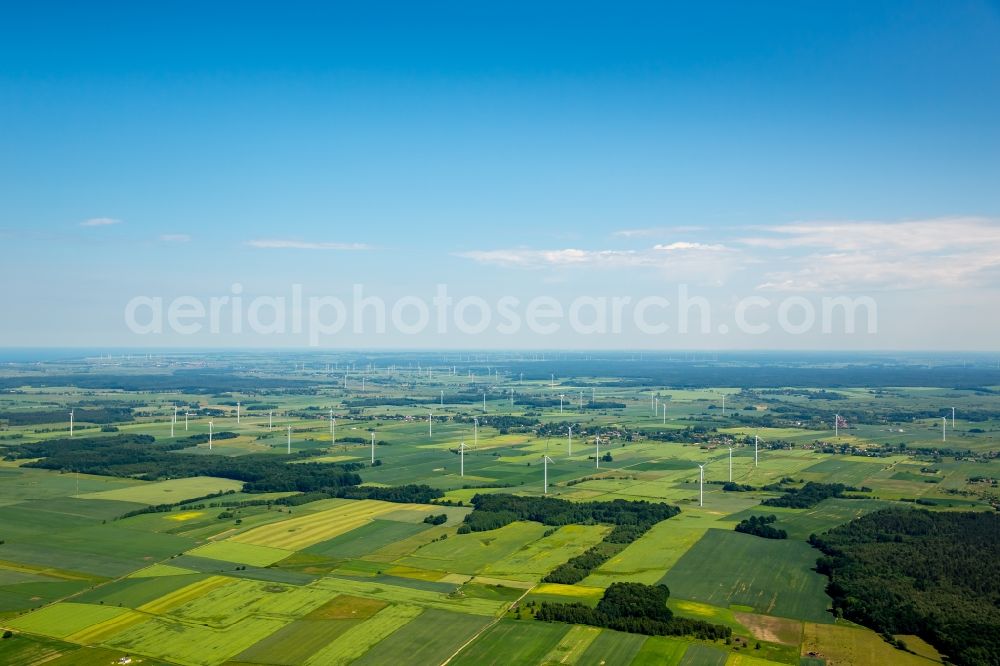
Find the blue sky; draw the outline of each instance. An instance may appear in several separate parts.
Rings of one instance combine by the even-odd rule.
[[[0,32],[0,236],[3,252],[0,345],[303,345],[295,334],[137,335],[124,324],[124,305],[137,296],[210,298],[240,283],[248,296],[282,294],[301,283],[306,293],[347,298],[356,282],[390,302],[407,295],[430,299],[439,283],[457,295],[521,299],[664,295],[675,302],[679,283],[710,300],[714,320],[728,321],[738,300],[869,296],[879,304],[877,334],[722,334],[714,321],[709,334],[502,334],[336,335],[322,341],[332,346],[999,349],[1000,242],[1000,9],[996,3],[446,3],[323,4],[204,3],[26,3],[8,8]]]

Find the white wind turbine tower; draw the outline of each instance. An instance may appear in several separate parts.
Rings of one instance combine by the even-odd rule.
[[[598,434],[595,438],[596,451],[595,462],[595,468],[599,469],[600,455],[599,447],[600,443],[600,438]]]
[[[375,433],[374,429],[371,433],[371,463],[374,464],[375,460]]]
[[[665,401],[662,406],[663,420],[663,425],[666,425],[667,419],[667,405]]]
[[[565,396],[564,394],[560,394],[560,414],[564,413],[563,412],[563,401]]]
[[[952,429],[956,428],[955,427],[955,407],[951,407],[951,413],[952,411],[951,417],[951,421]]]
[[[726,394],[722,392],[722,415],[725,416],[726,414],[726,404],[725,406]]]
[[[654,400],[653,415],[655,416],[658,414],[659,410],[659,401],[658,397],[655,397]]]
[[[241,422],[241,402],[237,400],[237,407],[236,414],[237,424],[239,425]]]
[[[188,419],[191,413],[189,411],[185,411],[185,431],[188,431]]]
[[[553,387],[553,389],[555,385],[554,380],[554,373],[551,373],[550,376],[550,387]]]
[[[474,420],[474,449],[478,451],[478,418],[473,416]]]
[[[333,417],[333,412],[332,407],[329,411],[330,426],[331,438],[331,445],[335,445],[335,434],[336,420],[334,416]]]
[[[466,448],[468,448],[464,442],[462,442],[459,447],[460,459],[460,476],[464,478],[464,453]]]
[[[549,462],[553,462],[547,455],[543,455],[543,473],[544,477],[543,488],[543,494],[547,494],[547,466]]]
[[[756,468],[758,465],[758,457],[759,439],[758,435],[755,434],[755,461],[754,463]]]
[[[428,417],[428,437],[432,439],[432,412],[429,412]]]
[[[729,482],[732,482],[733,478],[733,458],[732,460],[733,452],[733,447],[729,446]]]
[[[839,438],[839,414],[835,414],[835,438]]]
[[[703,506],[703,496],[704,474],[704,464],[699,464],[700,473],[699,496],[699,507]]]
[[[273,430],[273,411],[269,411],[269,422],[268,420],[269,427],[269,431]]]
[[[572,426],[568,426],[568,456],[571,457],[572,455]]]
[[[287,429],[287,453],[290,454],[291,452],[291,438],[292,426],[288,424]]]
[[[483,413],[487,413],[486,400],[486,391],[484,391],[483,394],[483,405],[482,407]]]
[[[74,432],[74,409],[71,408],[70,413],[69,411],[70,421],[69,435],[72,439]]]
[[[175,434],[175,425],[177,418],[177,408],[175,405],[173,416],[171,422],[171,426],[170,437],[173,438]]]
[[[654,416],[656,412],[655,401],[655,394],[651,392],[650,396],[651,404],[650,402],[651,408],[651,410],[654,414]]]
[[[946,417],[942,417],[942,442],[946,442],[946,431],[947,419]]]
[[[212,450],[213,446],[213,423],[210,419],[209,424],[209,440],[208,440],[210,452]]]
[[[443,409],[443,397],[444,393],[443,388],[440,392],[440,405]]]

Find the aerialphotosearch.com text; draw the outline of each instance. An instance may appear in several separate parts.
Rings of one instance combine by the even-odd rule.
[[[302,336],[309,346],[318,346],[338,336],[401,334],[407,336],[458,334],[472,336],[493,332],[508,336],[527,333],[542,336],[570,333],[587,336],[613,335],[628,331],[653,336],[697,334],[725,334],[764,335],[777,329],[787,334],[877,332],[877,304],[871,297],[838,295],[809,298],[799,295],[772,298],[756,295],[727,300],[724,309],[703,296],[692,294],[688,286],[681,283],[671,295],[619,296],[577,296],[567,300],[543,295],[527,298],[504,296],[489,300],[475,295],[453,296],[446,285],[439,284],[430,298],[409,295],[388,299],[366,292],[364,285],[353,284],[350,297],[305,295],[301,284],[293,284],[286,294],[245,296],[242,284],[234,283],[227,294],[208,297],[135,296],[124,307],[124,321],[130,331],[140,336],[225,334],[286,335]]]

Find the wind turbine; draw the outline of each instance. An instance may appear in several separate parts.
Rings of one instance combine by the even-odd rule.
[[[703,506],[703,496],[704,474],[704,464],[699,464],[700,474],[699,499],[699,507]]]
[[[560,414],[564,413],[563,412],[563,401],[565,396],[564,394],[560,394]]]
[[[733,454],[733,447],[729,446],[729,482],[732,482],[733,478],[733,462],[732,458]]]
[[[952,427],[954,430],[955,426],[955,407],[951,407],[952,415]]]
[[[191,412],[187,411],[185,413],[185,431],[188,431],[188,418]]]
[[[177,408],[175,405],[174,409],[174,413],[172,418],[171,423],[170,437],[173,438],[175,434],[175,425],[177,418]]]
[[[287,453],[290,454],[291,452],[291,438],[292,426],[288,424],[287,429]]]
[[[759,466],[758,465],[758,455],[759,439],[758,435],[755,434],[755,467]]]
[[[571,457],[572,455],[572,426],[568,426],[568,456]]]
[[[210,452],[212,450],[213,444],[213,423],[210,419],[209,424],[209,440],[208,440]]]
[[[547,455],[543,455],[543,472],[544,476],[543,489],[543,494],[547,494],[547,466],[549,462],[553,462]]]
[[[269,411],[269,431],[273,430],[273,411]]]
[[[478,451],[478,418],[473,416],[474,420],[474,448]]]
[[[429,412],[428,417],[428,437],[432,439],[432,412]]]
[[[726,414],[726,408],[725,404],[726,394],[722,392],[722,415],[725,416]]]
[[[237,408],[236,412],[237,424],[239,425],[241,421],[241,402],[237,400]]]
[[[69,411],[70,421],[69,435],[72,439],[74,430],[74,409],[71,408],[70,413]]]
[[[443,409],[443,399],[444,393],[443,388],[440,392],[440,405]]]
[[[667,405],[665,401],[662,406],[663,418],[663,425],[666,425],[667,417]]]
[[[839,414],[835,414],[835,437],[839,439]]]
[[[371,463],[374,464],[375,460],[375,433],[374,429],[371,433]]]
[[[554,380],[554,373],[550,373],[550,379],[551,377],[550,383],[550,387],[553,387],[553,389],[555,385]]]
[[[333,412],[332,407],[329,411],[330,426],[331,436],[331,445],[335,445],[335,434],[336,420],[334,416],[333,417]]]
[[[595,462],[595,468],[599,469],[600,455],[599,448],[600,438],[598,434],[595,438],[596,451]]]
[[[486,404],[486,392],[484,389],[483,394],[483,405],[482,410],[483,408],[483,413],[486,413],[487,409]]]
[[[464,453],[466,448],[468,448],[464,442],[462,442],[459,447],[460,459],[460,476],[464,478]]]
[[[946,441],[946,431],[947,419],[946,417],[942,417],[942,442]]]

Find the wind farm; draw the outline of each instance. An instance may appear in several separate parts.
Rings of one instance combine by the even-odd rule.
[[[820,554],[807,540],[853,520],[888,510],[993,512],[997,498],[986,479],[1000,477],[992,451],[1000,420],[992,395],[964,395],[961,410],[934,410],[955,388],[898,390],[874,399],[867,388],[771,388],[752,385],[753,367],[734,370],[723,416],[718,386],[697,384],[699,373],[715,374],[715,365],[681,366],[665,357],[644,362],[664,378],[682,370],[688,386],[651,378],[655,391],[619,385],[622,377],[596,371],[585,356],[566,354],[544,363],[516,353],[480,355],[376,355],[347,387],[324,368],[348,365],[347,355],[297,358],[291,374],[261,355],[208,355],[220,383],[212,396],[152,385],[130,389],[129,408],[123,409],[120,391],[89,391],[104,407],[73,407],[72,441],[67,411],[53,411],[49,426],[31,405],[67,401],[81,405],[80,388],[41,388],[1,398],[8,476],[65,493],[65,511],[78,502],[101,519],[82,529],[107,532],[107,551],[92,563],[72,546],[50,548],[51,565],[80,577],[81,585],[12,606],[3,619],[24,643],[54,639],[49,619],[72,608],[94,613],[92,626],[62,648],[117,650],[180,663],[216,663],[216,658],[269,664],[265,646],[282,640],[283,632],[262,614],[253,632],[235,633],[213,652],[168,609],[140,623],[142,608],[159,603],[128,591],[158,579],[166,596],[212,582],[265,612],[264,580],[274,580],[306,609],[348,593],[357,609],[372,603],[423,610],[381,639],[357,649],[373,658],[432,629],[438,611],[461,617],[466,631],[443,643],[430,660],[472,660],[504,630],[545,631],[536,639],[553,650],[569,626],[537,621],[540,605],[597,599],[611,583],[667,584],[675,618],[712,618],[706,626],[728,628],[728,639],[679,635],[665,642],[643,637],[639,653],[669,660],[674,653],[734,655],[748,646],[766,662],[793,663],[818,645],[829,655],[843,649],[833,601],[824,591],[826,577],[813,569]],[[489,527],[483,498],[509,497],[579,506],[662,506],[679,512],[620,543],[607,541],[610,525],[588,519],[554,526],[525,519]],[[32,567],[31,545],[43,537],[15,513],[8,513],[2,568]],[[119,447],[143,446],[157,452],[160,442],[180,448],[126,474],[115,471]],[[855,625],[851,638],[909,663],[871,630]],[[325,659],[348,646],[332,638],[303,658]],[[171,627],[204,653],[158,637],[157,627]],[[736,569],[704,568],[724,553],[743,553]],[[94,445],[109,452],[103,462],[68,462]],[[61,441],[75,443],[65,462],[44,452]],[[79,469],[73,485],[61,491],[59,466]],[[119,383],[128,359],[97,372]],[[120,626],[98,611],[121,600]],[[29,515],[53,500],[18,500]],[[308,611],[289,610],[285,624],[307,621]],[[59,371],[72,373],[96,362],[83,358]],[[776,623],[798,629],[786,635],[763,630]],[[630,635],[603,628],[609,642]],[[250,378],[264,378],[270,388],[253,388]],[[123,539],[148,534],[123,551]],[[741,592],[719,597],[719,584]],[[142,360],[126,374],[142,377]],[[183,413],[186,430],[174,428]],[[1,588],[15,594],[19,582]]]

